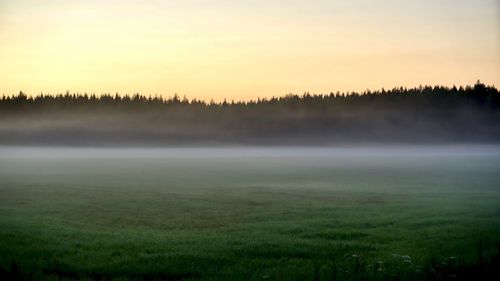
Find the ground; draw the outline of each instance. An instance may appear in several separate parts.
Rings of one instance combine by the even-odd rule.
[[[382,150],[270,148],[239,151],[219,149],[197,150],[187,153],[160,150],[146,153],[103,153],[98,150],[76,154],[67,153],[62,155],[26,153],[19,157],[14,153],[5,153],[0,159],[0,273],[12,279],[69,280],[361,280],[413,280],[451,278],[464,272],[461,268],[474,268],[492,260],[500,243],[500,155],[498,148],[474,149],[414,149]]]

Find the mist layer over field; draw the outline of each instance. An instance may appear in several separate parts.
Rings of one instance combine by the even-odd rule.
[[[500,242],[500,146],[425,146],[316,148],[312,147],[126,149],[5,147],[0,148],[0,273],[30,279],[185,280],[432,280],[451,275],[470,280],[477,276],[476,268],[489,266]]]
[[[64,158],[111,158],[142,158],[146,159],[151,158],[179,159],[206,158],[212,159],[223,158],[244,159],[248,158],[257,161],[264,161],[268,158],[299,158],[299,163],[303,161],[319,161],[326,158],[330,164],[347,160],[371,157],[382,160],[386,157],[395,159],[402,158],[412,158],[424,156],[430,157],[449,156],[500,156],[500,145],[401,145],[347,146],[331,147],[297,146],[279,146],[263,147],[241,146],[209,147],[153,148],[127,148],[113,147],[109,148],[97,147],[66,147],[0,146],[0,159],[7,158],[14,159],[19,158],[23,159]]]

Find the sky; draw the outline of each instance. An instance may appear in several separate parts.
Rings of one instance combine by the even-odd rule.
[[[71,92],[161,95],[166,97],[176,95],[207,100],[244,100],[308,92],[320,94],[341,91],[356,91],[404,86],[409,87],[428,84],[457,85],[472,84],[479,80],[500,87],[500,0],[278,0],[180,0],[176,1],[142,0],[82,0],[0,0],[0,94],[11,95],[22,91],[30,95]]]

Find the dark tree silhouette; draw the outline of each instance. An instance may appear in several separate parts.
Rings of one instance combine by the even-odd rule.
[[[500,93],[495,87],[486,85],[478,81],[475,85],[462,87],[424,86],[408,89],[403,87],[386,90],[344,93],[331,93],[327,95],[317,95],[306,93],[301,96],[291,94],[281,97],[264,98],[247,102],[224,101],[219,103],[181,98],[177,95],[167,99],[157,96],[106,94],[101,95],[73,93],[54,95],[41,94],[32,98],[21,92],[16,96],[3,96],[0,101],[0,144],[42,144],[95,145],[103,144],[134,145],[217,144],[309,144],[329,145],[340,143],[397,143],[500,142]]]

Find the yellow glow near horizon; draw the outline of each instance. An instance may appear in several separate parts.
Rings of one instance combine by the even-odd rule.
[[[15,94],[21,90],[29,94],[70,92],[141,94],[170,96],[176,93],[192,98],[244,100],[302,92],[327,93],[334,91],[353,91],[425,84],[461,85],[474,83],[478,79],[500,87],[500,53],[499,6],[496,0],[473,1],[457,0],[416,1],[404,0],[351,0],[331,1],[279,0],[273,1],[255,0],[229,1],[217,0],[145,1],[126,0],[118,1],[62,1],[0,1],[0,94]]]

